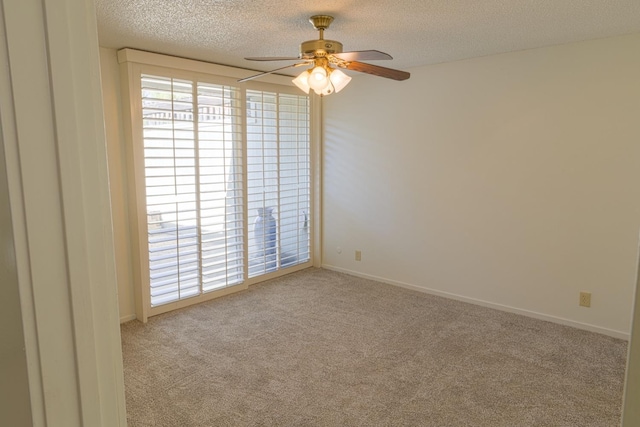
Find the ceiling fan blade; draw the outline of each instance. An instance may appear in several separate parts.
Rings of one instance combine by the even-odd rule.
[[[272,61],[291,60],[298,60],[301,58],[299,57],[247,57],[243,58],[246,60],[257,61]]]
[[[260,73],[249,77],[237,80],[240,83],[255,79],[265,75],[273,73],[284,69],[296,67],[304,65],[308,65],[307,61],[301,63],[293,64],[282,67],[272,70],[265,72]]]
[[[345,61],[357,61],[380,60],[389,60],[393,59],[389,54],[376,50],[366,50],[362,51],[358,51],[346,52],[331,54],[334,56]]]
[[[354,61],[347,63],[346,68],[350,70],[361,72],[378,76],[392,79],[401,81],[410,78],[410,73],[403,71],[370,64]]]

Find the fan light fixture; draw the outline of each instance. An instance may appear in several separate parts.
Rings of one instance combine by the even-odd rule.
[[[339,92],[348,84],[351,78],[339,69],[343,69],[360,72],[400,81],[408,79],[411,75],[407,72],[361,62],[363,60],[388,60],[392,59],[391,55],[375,50],[370,50],[343,52],[343,45],[338,41],[324,39],[324,32],[329,26],[334,18],[328,15],[314,15],[308,19],[319,33],[319,39],[301,42],[299,55],[295,57],[248,57],[244,59],[255,61],[286,61],[295,60],[300,62],[271,70],[238,80],[238,82],[244,82],[288,68],[304,66],[310,67],[292,80],[296,86],[308,94],[312,89],[316,94],[323,96]]]
[[[317,65],[313,68],[304,71],[292,81],[296,86],[308,94],[312,88],[316,94],[323,96],[339,92],[350,82],[351,78],[340,70],[332,68],[326,65]]]

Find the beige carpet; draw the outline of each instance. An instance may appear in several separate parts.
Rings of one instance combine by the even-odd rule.
[[[127,411],[129,426],[494,426],[615,426],[619,425],[627,342],[597,334],[433,296],[325,270],[309,269],[252,287],[247,291],[150,319],[146,326],[134,320],[122,326]]]

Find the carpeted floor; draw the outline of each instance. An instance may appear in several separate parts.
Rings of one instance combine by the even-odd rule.
[[[621,340],[560,325],[433,296],[325,270],[310,269],[252,287],[247,291],[149,319],[147,326],[135,321],[122,325],[126,397],[129,426],[439,426],[619,426],[627,343]]]

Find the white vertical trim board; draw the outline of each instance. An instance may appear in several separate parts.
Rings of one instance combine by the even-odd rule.
[[[2,247],[0,254],[0,280],[3,290],[3,308],[0,314],[0,336],[2,336],[2,363],[0,367],[0,376],[3,380],[0,386],[0,412],[5,423],[12,425],[33,425],[32,408],[41,413],[42,405],[37,381],[31,388],[29,369],[38,367],[38,363],[32,363],[30,367],[27,353],[38,354],[31,340],[25,340],[25,329],[32,333],[35,328],[33,312],[22,307],[23,300],[32,306],[32,295],[24,295],[20,288],[19,269],[16,254],[19,248],[15,241],[16,237],[21,242],[26,241],[24,234],[22,204],[17,205],[13,213],[10,202],[9,179],[20,174],[14,169],[18,162],[16,150],[16,132],[9,64],[3,11],[0,6],[0,91],[3,95],[0,99],[0,240]],[[37,402],[31,403],[31,391],[36,392]],[[32,372],[31,379],[38,377]],[[14,222],[12,215],[18,216]]]
[[[640,424],[640,247],[638,253],[638,264],[636,280],[636,288],[634,294],[634,306],[628,353],[626,375],[623,398],[622,419],[622,427],[633,427]]]
[[[126,422],[115,273],[98,57],[97,28],[93,0],[7,0],[2,3],[5,20],[6,41],[13,103],[7,107],[14,116],[15,134],[5,142],[11,167],[8,173],[23,317],[32,403],[33,426],[125,426]]]
[[[322,263],[322,235],[323,230],[322,226],[323,216],[322,194],[323,190],[323,164],[322,166],[324,140],[322,132],[323,128],[323,105],[322,98],[317,96],[310,96],[311,110],[311,145],[312,149],[311,156],[313,176],[313,180],[314,184],[312,188],[313,195],[312,200],[312,210],[313,214],[312,225],[313,230],[311,243],[313,258],[313,266],[317,268],[321,267]]]

